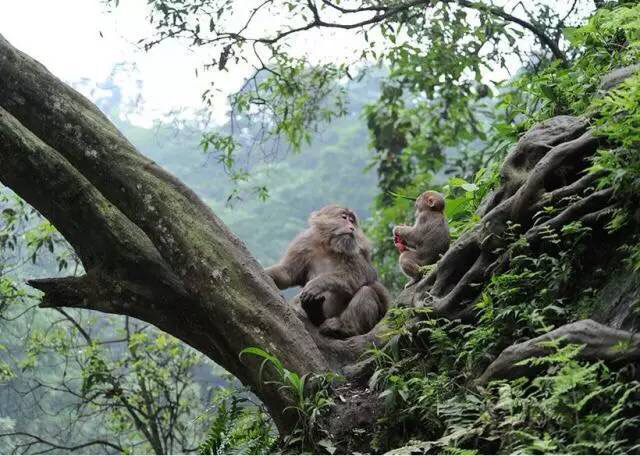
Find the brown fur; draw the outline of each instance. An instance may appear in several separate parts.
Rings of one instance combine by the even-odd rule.
[[[370,243],[358,225],[357,217],[350,209],[332,205],[312,213],[309,219],[309,228],[300,234],[292,241],[280,263],[266,269],[267,274],[273,279],[279,289],[301,286],[300,303],[311,321],[319,327],[321,334],[344,338],[366,333],[385,315],[389,304],[389,295],[385,288],[377,279],[377,273],[372,264]]]
[[[415,222],[413,226],[398,225],[392,230],[398,246],[398,241],[406,245],[406,250],[401,252],[399,262],[403,273],[412,279],[407,285],[411,285],[420,279],[421,275],[419,271],[420,267],[435,263],[448,250],[450,239],[448,224],[444,215],[445,201],[442,195],[433,191],[426,191],[419,196],[415,204]]]

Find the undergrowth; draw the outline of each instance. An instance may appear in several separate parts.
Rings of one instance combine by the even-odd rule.
[[[638,385],[632,368],[611,372],[603,363],[589,363],[577,360],[580,347],[558,344],[554,354],[531,361],[544,365],[544,373],[532,381],[524,379],[496,381],[483,388],[476,387],[474,381],[497,355],[509,345],[538,336],[569,322],[589,317],[598,283],[595,277],[585,275],[583,267],[590,252],[587,246],[592,236],[591,230],[575,223],[545,236],[555,253],[533,253],[522,239],[513,235],[511,265],[507,271],[492,278],[475,307],[479,322],[471,325],[432,316],[429,308],[393,309],[389,316],[391,343],[383,349],[374,349],[369,353],[376,361],[377,369],[369,383],[386,401],[387,415],[379,424],[374,447],[382,450],[403,445],[410,439],[420,439],[423,450],[438,453],[476,452],[483,453],[615,453],[633,451],[640,440],[629,431],[636,423],[638,409]]]
[[[276,441],[275,430],[268,415],[262,406],[256,404],[250,399],[242,395],[239,391],[222,388],[213,399],[213,409],[215,417],[204,441],[198,448],[199,454],[267,454],[273,452]]]

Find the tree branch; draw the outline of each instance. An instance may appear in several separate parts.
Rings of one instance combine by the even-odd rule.
[[[248,40],[268,44],[274,44],[289,35],[308,30],[317,27],[344,29],[348,30],[362,27],[380,22],[408,9],[422,4],[428,6],[432,0],[414,0],[385,10],[374,10],[378,12],[372,17],[368,19],[356,22],[343,24],[339,23],[326,22],[322,20],[316,10],[314,13],[314,20],[302,26],[290,29],[284,32],[277,33],[273,38],[251,38]],[[386,11],[381,14],[380,11]]]
[[[286,432],[296,421],[295,413],[283,412],[290,404],[290,396],[273,382],[275,371],[265,371],[266,376],[261,377],[260,360],[253,357],[238,358],[238,353],[248,347],[261,347],[269,351],[291,370],[301,374],[326,372],[329,368],[327,360],[294,312],[279,294],[275,285],[242,243],[191,190],[150,160],[140,155],[94,105],[50,74],[43,66],[14,48],[0,35],[0,132],[0,179],[47,216],[78,251],[88,274],[79,278],[45,279],[32,283],[46,292],[43,305],[82,307],[134,316],[155,325],[204,353],[252,388],[269,410],[281,431]]]
[[[453,1],[459,5],[480,11],[485,11],[497,17],[499,17],[509,22],[513,22],[530,31],[539,39],[541,43],[547,47],[551,51],[555,58],[560,60],[566,64],[566,57],[560,49],[555,41],[548,36],[534,25],[522,19],[512,15],[506,12],[502,9],[498,7],[487,6],[483,4],[466,0],[446,0],[449,1]]]
[[[6,433],[0,434],[0,437],[28,437],[34,440],[33,441],[25,444],[16,444],[16,448],[24,447],[28,451],[32,446],[40,444],[49,446],[50,448],[44,451],[38,452],[35,454],[43,454],[58,450],[64,450],[71,452],[79,450],[90,446],[99,445],[111,448],[117,451],[121,454],[125,454],[125,449],[108,441],[99,439],[94,440],[73,446],[66,446],[54,443],[32,434],[24,432],[14,432],[12,433]]]
[[[354,13],[358,13],[372,11],[376,12],[389,10],[387,6],[364,6],[356,8],[347,8],[341,7],[333,2],[329,0],[322,0],[323,4],[340,12],[348,14]]]

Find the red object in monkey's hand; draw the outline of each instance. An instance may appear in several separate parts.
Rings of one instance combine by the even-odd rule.
[[[407,250],[407,246],[404,240],[400,238],[397,234],[394,234],[394,243],[399,252],[401,253]]]

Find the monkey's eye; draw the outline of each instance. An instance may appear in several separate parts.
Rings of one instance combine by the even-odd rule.
[[[347,214],[342,214],[342,218],[346,220],[350,217],[347,216]]]

